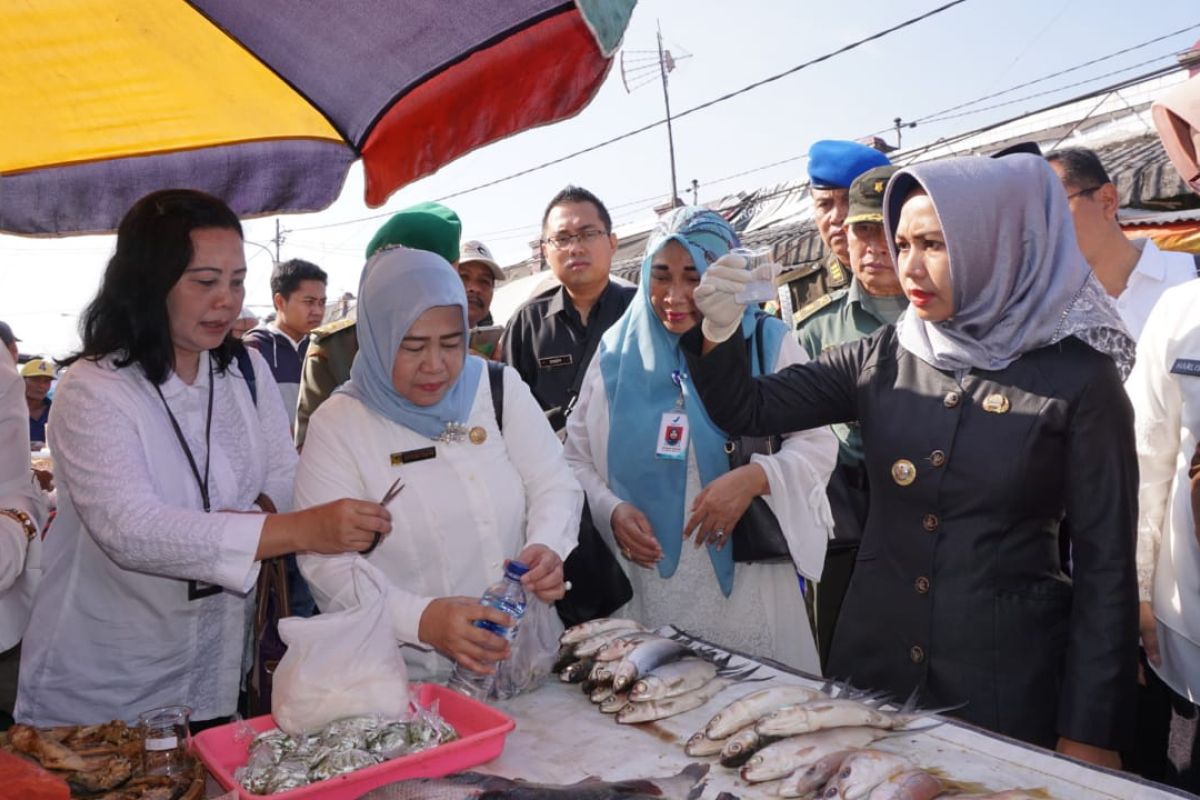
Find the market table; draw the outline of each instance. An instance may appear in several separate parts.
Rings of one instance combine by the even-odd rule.
[[[725,790],[745,800],[776,797],[777,781],[751,785],[713,758],[695,758],[685,755],[682,745],[724,705],[753,690],[784,684],[822,685],[823,680],[734,652],[733,667],[761,664],[754,677],[770,677],[767,681],[729,686],[705,705],[690,712],[653,723],[621,726],[591,703],[576,684],[563,684],[555,677],[532,693],[493,704],[515,719],[518,727],[509,736],[502,756],[477,769],[506,777],[567,785],[593,775],[606,780],[671,776],[692,762],[711,763],[704,800],[710,800]],[[1013,788],[1044,789],[1053,800],[1136,800],[1195,796],[1125,773],[1087,766],[1071,759],[956,721],[948,721],[930,730],[888,738],[872,746],[906,756],[922,768],[932,768],[955,780],[981,784],[993,791]],[[701,640],[696,641],[722,653],[729,651]],[[214,783],[209,797],[223,796]]]

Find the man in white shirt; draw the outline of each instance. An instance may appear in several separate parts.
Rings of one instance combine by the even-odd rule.
[[[0,348],[0,730],[8,726],[15,698],[19,660],[19,643],[28,620],[36,580],[40,573],[40,538],[36,535],[44,522],[45,507],[34,484],[30,464],[29,428],[24,383],[7,348]]]
[[[1197,264],[1191,254],[1162,251],[1149,239],[1127,239],[1118,222],[1119,195],[1097,155],[1087,148],[1066,148],[1047,154],[1046,159],[1062,180],[1073,218],[1079,247],[1103,287],[1114,300],[1117,309],[1132,336],[1138,339],[1158,298],[1169,288],[1197,277]]]

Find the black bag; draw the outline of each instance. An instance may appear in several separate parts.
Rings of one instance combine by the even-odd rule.
[[[775,563],[791,561],[791,555],[777,518],[762,496],[756,496],[731,532],[733,561],[745,563]],[[731,471],[751,462],[751,456],[756,453],[768,455],[778,452],[782,443],[782,437],[776,436],[756,437],[745,436],[727,441],[725,447]],[[749,355],[757,357],[760,375],[766,374],[762,331],[766,316],[759,315],[753,339],[754,353]],[[747,342],[747,350],[751,350],[751,343]]]
[[[610,615],[630,600],[633,595],[632,586],[619,563],[595,526],[585,499],[580,522],[577,546],[563,562],[564,579],[571,583],[571,590],[554,605],[560,618],[566,627]],[[556,431],[565,431],[566,420],[574,408],[585,374],[602,332],[590,331],[591,336],[583,357],[577,367],[564,405],[546,410],[547,417]]]
[[[284,556],[262,560],[256,587],[256,602],[252,639],[253,657],[246,695],[248,716],[259,716],[271,713],[271,697],[274,672],[287,649],[278,631],[278,621],[291,615],[287,573]],[[234,351],[234,356],[250,393],[253,402],[257,405],[256,379],[251,360],[244,346],[238,345]],[[260,494],[256,502],[265,513],[278,513],[270,497]]]
[[[564,561],[564,577],[572,583],[572,588],[555,606],[563,625],[570,627],[590,620],[609,616],[633,597],[632,585],[619,563],[594,525],[586,500],[580,522],[578,545]]]

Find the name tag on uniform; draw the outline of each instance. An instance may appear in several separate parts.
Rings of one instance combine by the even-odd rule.
[[[688,442],[688,419],[685,411],[677,410],[662,414],[656,452],[656,457],[673,460],[685,460]]]
[[[390,456],[390,462],[392,466],[396,466],[418,462],[435,458],[436,456],[436,447],[429,447],[393,453]]]
[[[573,363],[573,356],[570,354],[564,354],[562,355],[550,356],[538,359],[539,368],[546,369],[572,365]]]
[[[1200,359],[1176,359],[1171,368],[1170,372],[1174,374],[1178,374],[1194,376],[1200,376]]]

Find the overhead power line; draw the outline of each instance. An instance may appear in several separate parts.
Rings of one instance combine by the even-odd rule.
[[[782,72],[772,75],[673,115],[677,119],[714,106],[828,60],[916,24],[964,3],[969,0],[951,0],[924,13],[887,28],[804,62]],[[666,120],[662,119],[557,158],[549,160],[499,178],[435,198],[439,202],[494,186],[592,152],[654,129],[665,124]],[[293,229],[293,231],[315,230],[352,224],[388,216],[393,212],[383,212],[351,220]]]

